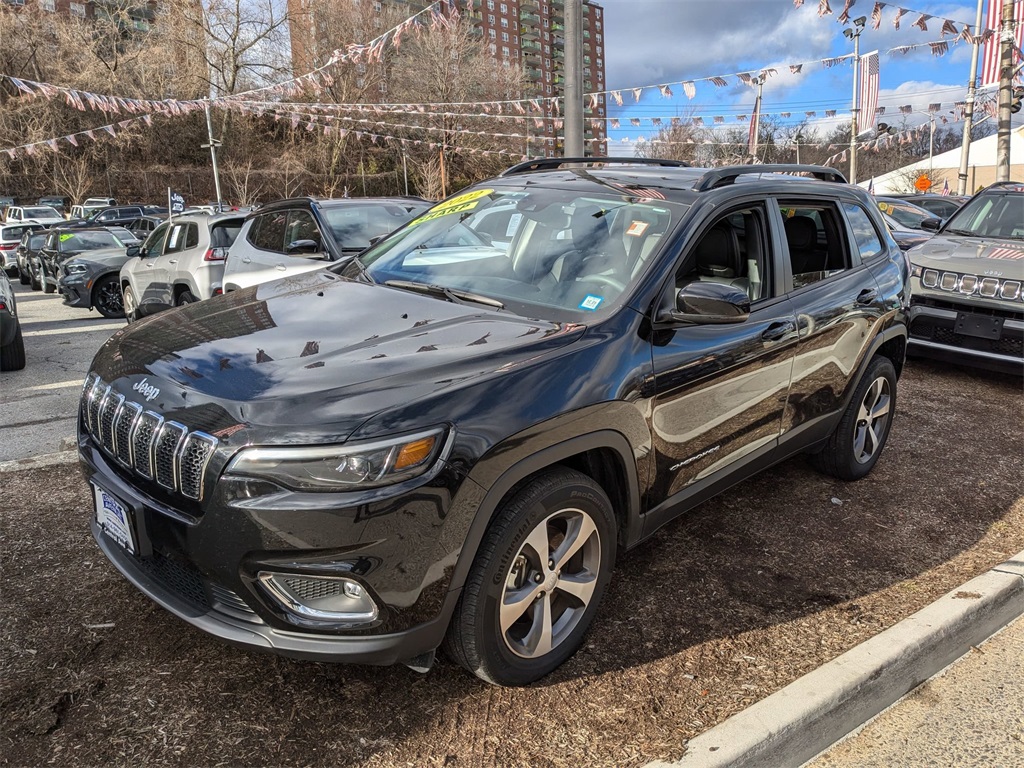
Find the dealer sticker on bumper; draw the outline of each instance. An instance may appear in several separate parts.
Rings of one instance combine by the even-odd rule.
[[[97,522],[104,532],[132,554],[136,554],[137,550],[134,538],[132,526],[131,511],[115,498],[98,486],[93,485],[96,516]]]

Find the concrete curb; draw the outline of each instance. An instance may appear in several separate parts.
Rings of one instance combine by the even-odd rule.
[[[677,762],[654,761],[644,768],[699,768],[757,766],[800,766],[843,738],[1016,618],[1024,614],[1024,551],[1002,564],[957,588],[927,607],[688,742],[686,754]]]
[[[45,454],[22,459],[0,462],[0,474],[8,472],[21,471],[76,463],[78,459],[78,454],[76,450],[63,450],[55,453]]]

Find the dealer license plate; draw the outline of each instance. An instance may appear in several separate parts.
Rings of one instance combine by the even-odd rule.
[[[138,553],[133,530],[133,518],[131,510],[117,499],[98,486],[93,484],[96,516],[97,522],[107,535],[132,554]]]
[[[983,339],[1000,340],[1003,326],[1003,318],[990,316],[969,314],[971,313],[958,313],[954,329],[956,333]]]

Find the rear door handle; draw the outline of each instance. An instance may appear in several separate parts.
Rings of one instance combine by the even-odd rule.
[[[278,264],[277,266],[276,264],[276,269],[280,271],[285,271],[287,267],[283,264]]]
[[[176,264],[177,262],[177,260],[169,260],[168,263],[171,264]]]
[[[878,293],[876,289],[865,289],[858,295],[856,300],[858,304],[865,305],[870,305],[877,299]]]
[[[788,335],[796,332],[796,326],[794,322],[789,320],[772,323],[762,334],[761,337],[763,341],[770,342],[780,341]]]

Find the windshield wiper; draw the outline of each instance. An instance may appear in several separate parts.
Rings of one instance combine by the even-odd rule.
[[[376,282],[365,265],[358,256],[361,251],[346,257],[343,250],[343,254],[342,259],[332,265],[332,271],[336,270],[340,272],[352,264],[355,265],[361,277],[367,282],[372,284],[376,284]]]
[[[950,234],[966,236],[973,237],[977,237],[981,236],[977,233],[969,230],[958,229],[954,228],[947,228],[943,234]]]
[[[496,299],[465,291],[450,288],[443,286],[412,281],[398,280],[388,280],[384,284],[391,287],[412,291],[445,299],[453,303],[462,304],[473,303],[493,307],[499,309],[504,309],[504,304]]]

